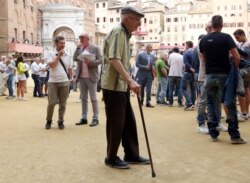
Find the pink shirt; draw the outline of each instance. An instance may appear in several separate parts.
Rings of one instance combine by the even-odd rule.
[[[88,65],[84,62],[82,62],[82,67],[80,77],[83,78],[89,78],[90,76],[89,77],[89,72]],[[90,45],[88,46],[83,50],[86,51],[87,51],[88,53],[89,49]]]

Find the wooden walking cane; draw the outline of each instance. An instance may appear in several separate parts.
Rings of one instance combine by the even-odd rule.
[[[151,154],[150,146],[149,144],[148,137],[147,133],[146,126],[144,118],[144,116],[142,108],[140,99],[137,93],[137,98],[140,111],[140,113],[142,121],[144,131],[147,147],[148,152],[150,161],[152,176],[152,177],[156,177],[156,174],[154,170],[153,162]]]

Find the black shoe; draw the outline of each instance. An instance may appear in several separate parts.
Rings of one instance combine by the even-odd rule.
[[[45,129],[51,129],[52,121],[48,121],[48,119],[45,126]]]
[[[59,122],[58,124],[58,128],[61,130],[63,130],[65,127],[63,123],[64,122]]]
[[[105,165],[108,166],[113,167],[111,168],[124,169],[129,169],[129,164],[127,162],[123,161],[117,156],[114,160],[111,160],[107,158],[105,158]]]
[[[33,95],[33,97],[40,97],[37,95]]]
[[[145,165],[150,164],[150,160],[146,158],[144,158],[140,156],[137,158],[131,158],[131,159],[125,156],[124,159],[124,161],[129,162],[127,163],[134,164]]]
[[[145,107],[154,108],[154,106],[153,106],[149,103],[145,105],[147,106]]]
[[[45,96],[46,95],[42,94],[38,96],[41,98],[44,98]]]
[[[86,125],[88,123],[87,120],[88,119],[81,118],[79,122],[74,125]]]
[[[92,127],[97,126],[99,124],[99,120],[95,119],[93,119],[91,124],[88,126]]]

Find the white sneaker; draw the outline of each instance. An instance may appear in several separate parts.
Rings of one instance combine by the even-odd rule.
[[[197,128],[198,133],[204,134],[208,134],[209,132],[208,128],[204,125],[202,125]]]
[[[244,115],[240,112],[237,113],[237,118],[239,122],[245,122],[247,119],[247,115]]]
[[[21,98],[20,100],[25,101],[29,100],[26,98]]]
[[[17,101],[21,101],[21,97],[17,97],[16,99]]]
[[[218,131],[225,132],[228,132],[228,128],[220,124],[216,127],[217,132]]]

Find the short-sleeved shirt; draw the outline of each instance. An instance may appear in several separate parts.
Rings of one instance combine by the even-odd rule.
[[[47,64],[45,63],[40,63],[39,66],[40,69],[46,69],[47,68]],[[42,77],[46,77],[47,75],[47,71],[40,71],[39,76]]]
[[[169,76],[178,77],[182,77],[183,75],[184,70],[185,66],[184,64],[183,57],[181,54],[173,52],[173,53],[170,54],[168,61],[168,65],[170,66],[169,75]]]
[[[162,59],[158,59],[156,62],[155,66],[156,68],[157,78],[164,78],[165,77],[162,73],[162,69],[165,68],[166,68],[166,64]]]
[[[203,37],[200,43],[200,52],[204,54],[205,56],[205,64],[206,74],[228,74],[230,70],[229,52],[232,48],[236,48],[236,44],[230,35],[225,33],[217,32],[213,32]]]
[[[61,82],[65,82],[69,81],[68,77],[61,63],[59,61],[57,65],[57,66],[53,68],[50,67],[49,69],[50,73],[49,76],[49,80],[48,82],[58,83]],[[64,64],[67,71],[68,73],[68,69],[72,69],[72,60],[70,56],[66,53],[61,57],[61,59]],[[58,52],[56,50],[54,51],[49,53],[47,57],[48,63],[53,62],[54,58],[57,56]]]
[[[115,91],[126,92],[128,88],[128,84],[127,83],[122,77],[112,66],[110,62],[111,59],[116,59],[120,60],[125,70],[129,73],[130,65],[130,46],[129,41],[131,36],[128,32],[126,28],[123,24],[121,24],[116,27],[105,37],[104,42],[104,55],[102,73],[101,85],[103,89]]]
[[[250,61],[250,41],[246,41],[246,42],[240,44],[239,47],[239,48],[248,54],[248,56],[243,57],[244,59]]]

